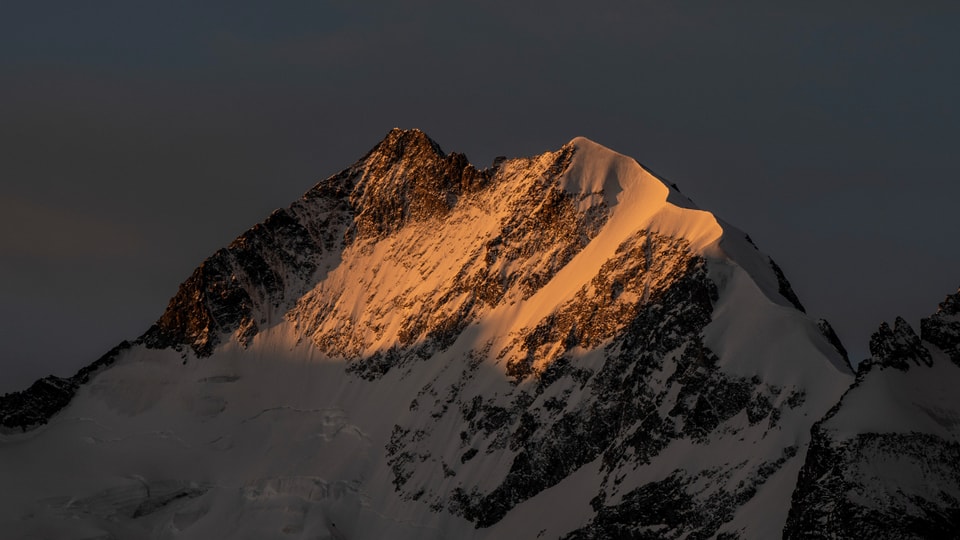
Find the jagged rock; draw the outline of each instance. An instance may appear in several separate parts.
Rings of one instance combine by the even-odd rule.
[[[386,138],[361,160],[362,166],[353,168],[361,171],[350,196],[358,239],[362,239],[390,234],[409,222],[443,217],[463,194],[475,191],[485,183],[486,176],[471,165],[463,154],[454,153],[447,156],[438,145],[419,130],[402,130],[395,127]]]
[[[344,196],[349,188],[352,175],[345,172],[319,184],[288,209],[277,209],[262,223],[255,226],[202,263],[180,287],[162,316],[139,340],[151,347],[158,348],[187,345],[200,357],[209,356],[226,335],[234,333],[241,344],[248,345],[263,324],[273,324],[315,281],[319,270],[328,269],[339,256],[351,215]]]
[[[789,301],[795,307],[802,312],[806,311],[793,289],[782,270],[771,257],[769,259],[769,263],[775,274],[777,279],[780,294]],[[752,241],[748,237],[747,241],[754,245]]]
[[[817,325],[821,332],[835,349],[839,352],[844,360],[853,372],[853,367],[851,363],[846,349],[830,323],[825,319],[819,319]]]
[[[130,348],[131,343],[124,341],[90,364],[82,368],[75,374],[67,379],[51,375],[37,381],[24,391],[8,393],[0,397],[0,426],[9,429],[17,429],[24,431],[47,423],[50,418],[66,406],[76,393],[80,385],[87,383],[96,372],[112,364],[121,352]]]
[[[911,326],[902,317],[897,317],[892,330],[886,322],[881,324],[879,330],[871,336],[870,347],[872,358],[868,361],[867,366],[874,365],[893,368],[906,371],[912,365],[931,365],[932,361],[929,351],[925,348]]]

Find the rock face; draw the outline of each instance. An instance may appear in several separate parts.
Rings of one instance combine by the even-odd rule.
[[[356,165],[317,185],[289,208],[278,210],[202,263],[182,285],[159,321],[141,339],[151,347],[189,345],[198,356],[209,356],[224,334],[234,333],[240,344],[247,344],[263,325],[272,325],[323,277],[320,273],[328,271],[339,262],[340,254],[348,244],[384,237],[408,224],[443,218],[462,195],[479,189],[488,177],[471,166],[462,154],[445,155],[437,144],[420,131],[393,130]]]
[[[68,405],[81,385],[89,382],[90,378],[102,369],[112,364],[121,353],[132,346],[129,342],[124,341],[89,365],[81,369],[71,377],[63,378],[51,375],[37,381],[24,391],[8,393],[0,397],[0,428],[17,429],[23,432],[44,424],[55,414]]]
[[[875,356],[840,403],[853,378],[843,347],[827,322],[809,319],[781,269],[742,233],[705,212],[631,159],[582,138],[536,157],[495,160],[493,167],[478,171],[462,154],[447,154],[421,131],[396,129],[355,164],[321,183],[205,260],[178,289],[163,316],[143,335],[68,379],[49,378],[0,400],[3,426],[29,432],[0,438],[0,476],[15,488],[0,494],[0,524],[14,536],[178,538],[300,536],[327,538],[755,538],[822,534],[823,501],[848,498],[849,468],[875,496],[925,511],[910,531],[949,532],[956,507],[951,474],[953,415],[932,401],[922,405],[935,426],[919,435],[844,420],[866,388],[870,403],[887,398],[867,382],[877,373],[911,374],[957,363],[958,299],[947,300],[916,336],[905,322],[882,328],[871,347]],[[902,492],[897,479],[869,480],[869,458],[891,459],[895,447],[925,478],[918,491]],[[887,511],[850,502],[848,533]]]
[[[860,365],[855,384],[829,413],[813,427],[811,446],[800,474],[784,536],[788,538],[824,537],[917,538],[952,538],[960,532],[960,401],[955,397],[960,378],[956,346],[960,339],[958,316],[959,293],[947,297],[935,314],[922,320],[919,337],[905,320],[897,318],[892,329],[884,322],[870,340],[871,358]]]
[[[139,341],[156,348],[188,346],[200,357],[209,356],[225,335],[233,334],[241,344],[247,345],[261,326],[273,324],[317,280],[317,275],[334,264],[344,244],[344,235],[350,223],[351,210],[347,197],[351,175],[343,174],[317,185],[289,208],[275,211],[262,223],[255,226],[202,263],[181,286],[160,319]]]

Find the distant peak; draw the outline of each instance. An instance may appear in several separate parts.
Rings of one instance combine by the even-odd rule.
[[[932,365],[932,359],[928,350],[924,348],[919,337],[911,326],[901,317],[896,317],[893,329],[884,321],[876,333],[872,335],[869,346],[873,363],[905,371],[909,369],[911,365]]]

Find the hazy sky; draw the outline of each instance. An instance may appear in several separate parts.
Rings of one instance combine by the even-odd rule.
[[[203,2],[123,2],[17,2],[4,5],[0,37],[0,392],[17,389],[50,372],[67,376],[120,341],[138,336],[160,315],[179,284],[204,258],[323,178],[353,163],[395,126],[422,128],[448,151],[462,151],[481,168],[498,155],[534,155],[582,135],[631,156],[678,186],[701,206],[743,229],[781,265],[811,315],[829,318],[856,359],[866,355],[869,335],[881,322],[902,315],[914,324],[960,285],[958,150],[960,146],[960,10],[945,2],[805,2],[793,9],[771,2],[554,2],[524,8],[515,2]]]

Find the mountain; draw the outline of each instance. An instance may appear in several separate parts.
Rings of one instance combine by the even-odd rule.
[[[893,328],[884,322],[870,340],[871,358],[860,364],[854,385],[813,429],[811,446],[801,473],[785,533],[786,538],[807,538],[814,529],[826,537],[913,538],[956,538],[960,532],[960,399],[956,396],[960,383],[960,291],[946,298],[934,315],[921,321],[919,336],[905,320],[897,318]]]
[[[327,179],[208,258],[184,281],[157,322],[138,339],[122,344],[71,378],[45,378],[24,391],[0,397],[0,479],[0,526],[15,537],[152,538],[758,538],[823,534],[850,481],[838,464],[859,464],[857,480],[879,500],[841,515],[855,526],[903,502],[946,515],[941,532],[956,522],[952,492],[958,483],[949,475],[955,443],[947,394],[930,394],[925,406],[894,400],[886,411],[904,411],[904,423],[928,413],[927,432],[894,439],[916,452],[939,449],[916,494],[891,495],[917,477],[874,476],[880,443],[851,450],[843,435],[874,442],[898,426],[869,404],[889,401],[888,382],[871,383],[873,372],[919,373],[910,356],[933,342],[932,367],[959,347],[955,308],[924,323],[925,341],[901,351],[901,325],[876,339],[876,356],[855,375],[830,324],[809,318],[781,269],[742,232],[707,212],[633,160],[583,138],[532,158],[498,159],[491,168],[477,169],[460,153],[447,154],[421,131],[395,129],[354,165]],[[904,379],[904,396],[916,396],[926,379]]]

